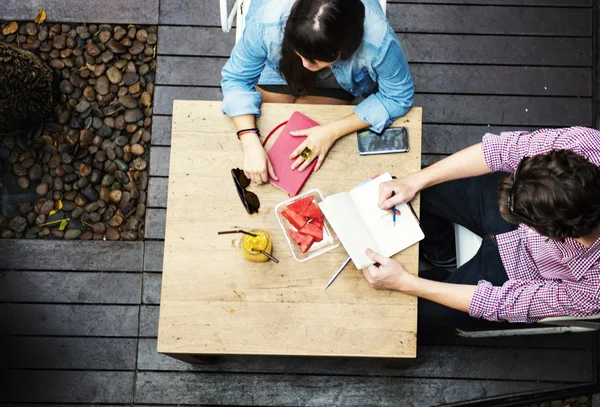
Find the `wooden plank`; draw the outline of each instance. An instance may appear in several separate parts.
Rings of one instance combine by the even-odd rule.
[[[143,284],[144,285],[142,303],[147,304],[158,305],[160,302],[160,295],[161,289],[162,273],[144,273],[144,277]]]
[[[502,36],[428,34],[397,34],[410,63],[445,63],[499,65],[561,66],[592,67],[592,38]],[[203,59],[203,70],[196,70],[195,85],[210,85],[214,80],[214,72],[220,71],[230,54],[231,48],[219,47],[215,48],[215,44],[201,41],[211,29],[218,32],[219,28],[207,28],[202,30],[187,28],[189,45],[185,49],[185,55],[212,56]],[[188,62],[184,59],[170,58],[164,55],[182,54],[181,45],[174,43],[172,47],[162,49],[163,56],[157,57],[157,85],[170,84],[169,71],[181,69]],[[180,28],[172,27],[164,27],[165,32]]]
[[[160,24],[190,26],[188,25],[220,27],[220,18],[218,6],[214,3],[197,0],[162,0],[161,5],[159,18]],[[557,7],[591,7],[592,3],[591,0],[407,0],[399,3],[440,4],[461,4],[465,5],[532,6]],[[398,1],[393,0],[388,2],[388,18],[395,13],[395,5]],[[228,33],[235,38],[235,29]]]
[[[159,145],[167,146],[171,144],[171,116],[159,116],[155,115],[153,118],[152,129],[152,134],[151,145]]]
[[[41,240],[0,240],[0,269],[39,270],[77,270],[100,271],[141,271],[143,255],[143,242],[115,242],[81,241]]]
[[[533,67],[513,66],[423,64],[413,63],[410,68],[415,84],[416,93],[444,93],[467,94],[505,95],[546,96],[592,96],[592,68]]]
[[[457,35],[422,34],[398,34],[399,38],[409,62],[436,63],[521,65],[540,66],[584,66],[588,67],[592,65],[592,40],[588,38],[559,38],[504,36]]]
[[[9,368],[14,369],[54,369],[61,370],[66,369],[89,370],[136,370],[136,359],[137,339],[109,338],[82,338],[28,337],[12,337],[9,341],[7,356],[9,360]]]
[[[223,96],[220,87],[190,87],[168,86],[157,86],[155,91],[154,106],[154,114],[171,115],[173,102],[175,100],[222,100]]]
[[[52,303],[78,303],[82,304],[91,303],[114,304],[139,304],[141,296],[141,273],[102,273],[76,272],[38,272],[16,271],[1,271],[0,276],[0,301],[11,302]]]
[[[536,126],[543,127],[570,126],[575,125],[592,126],[592,101],[588,98],[529,97],[509,96],[442,95],[424,94],[416,94],[415,99],[415,106],[428,106],[424,111],[424,123],[443,124],[476,124],[506,126]]]
[[[226,33],[219,29],[205,27],[177,26],[160,26],[158,30],[158,38],[160,38],[157,50],[157,55],[192,55],[215,56],[228,56],[235,44],[235,32]],[[202,44],[197,44],[198,40]]]
[[[156,146],[152,147],[150,157],[150,167],[149,172],[150,176],[161,176],[165,177],[169,176],[170,152],[170,147],[165,147]]]
[[[144,267],[144,271],[149,272],[162,272],[163,263],[164,241],[146,241],[145,244]]]
[[[141,305],[140,308],[140,323],[139,338],[156,338],[158,333],[159,307],[152,305]]]
[[[145,239],[164,239],[166,218],[166,210],[162,209],[149,208],[146,212],[146,224]]]
[[[203,57],[165,56],[157,56],[156,85],[180,85],[203,86],[220,86],[221,69],[227,61],[227,58]]]
[[[7,321],[7,332],[13,335],[83,336],[136,337],[138,332],[138,306],[94,305],[25,304],[6,304],[0,310],[0,320]]]
[[[150,207],[165,208],[166,206],[168,190],[168,178],[162,177],[150,177],[149,181],[147,195],[148,193],[148,206]]]
[[[380,406],[398,406],[398,402],[402,399],[402,406],[444,405],[457,402],[529,391],[544,390],[559,387],[555,384],[533,382],[445,380],[441,379],[428,380],[387,377],[353,377],[337,376],[275,375],[197,373],[166,373],[140,372],[137,377],[135,396],[135,403],[198,404],[240,405],[321,406],[365,406],[365,399]]]
[[[29,370],[21,371],[17,370],[10,373],[8,380],[8,399],[14,402],[59,403],[129,403],[133,402],[134,378],[135,372],[114,372],[108,371],[104,372],[92,371],[41,371]]]
[[[451,154],[462,149],[482,141],[482,137],[487,133],[498,134],[505,131],[513,131],[517,130],[534,131],[539,127],[515,126],[480,126],[446,125],[427,124],[423,126],[423,141],[422,148],[424,153],[437,154]]]
[[[32,20],[42,7],[46,10],[49,22],[73,22],[77,23],[84,22],[119,24],[158,24],[159,0],[147,0],[142,2],[137,0],[88,0],[84,1],[72,0],[54,1],[50,2],[42,0],[3,0],[0,4],[0,14],[3,20]]]
[[[138,369],[144,371],[191,371],[195,372],[293,374],[327,375],[413,377],[440,378],[499,380],[531,380],[565,382],[590,382],[594,380],[594,368],[592,358],[592,351],[556,349],[525,349],[437,346],[419,346],[417,360],[397,370],[391,370],[386,360],[346,358],[327,358],[255,356],[220,356],[213,365],[192,365],[158,353],[156,349],[156,339],[141,339],[138,348]]]
[[[413,63],[411,69],[417,93],[448,93],[502,95],[570,96],[581,96],[592,97],[592,69],[576,67],[538,67],[479,65],[456,65]],[[220,87],[221,69],[225,59],[196,57],[168,56],[159,58],[163,62],[157,69],[157,80],[160,84],[169,85],[210,86]],[[197,72],[204,72],[200,77]]]
[[[454,4],[493,5],[508,5],[531,6],[556,7],[592,7],[592,0],[403,0],[402,3],[415,3],[446,4],[450,3]],[[399,2],[396,0],[392,0],[388,3],[394,3]]]
[[[592,10],[580,8],[553,8],[497,6],[408,4],[398,4],[390,3],[387,7],[387,17],[396,32],[423,33],[474,34],[538,35],[547,36],[592,36]]]

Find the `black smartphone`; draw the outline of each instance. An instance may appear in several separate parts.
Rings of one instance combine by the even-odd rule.
[[[384,154],[393,153],[408,152],[409,150],[407,129],[404,127],[392,127],[387,129],[380,133],[376,133],[370,130],[365,130],[358,132],[357,141],[358,139],[358,149],[359,155]]]

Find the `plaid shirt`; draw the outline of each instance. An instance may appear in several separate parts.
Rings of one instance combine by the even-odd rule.
[[[494,321],[533,322],[545,317],[558,316],[583,316],[597,314],[600,310],[600,238],[588,249],[570,237],[563,244],[541,235],[522,224],[517,230],[496,236],[500,255],[509,279],[502,287],[496,287],[484,280],[479,281],[469,308],[469,315]],[[572,127],[563,129],[544,129],[533,132],[504,132],[499,135],[487,134],[483,137],[483,154],[487,164],[492,171],[514,172],[522,158],[557,150],[570,149],[600,167],[600,132],[594,129]]]

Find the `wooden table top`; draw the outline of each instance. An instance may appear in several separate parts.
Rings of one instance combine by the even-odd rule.
[[[417,299],[401,293],[373,290],[351,262],[326,292],[323,287],[347,256],[342,246],[303,263],[295,261],[276,218],[274,207],[289,196],[272,185],[250,186],[260,199],[261,206],[258,214],[248,215],[239,199],[229,170],[243,165],[243,152],[230,119],[221,113],[221,102],[175,101],[174,109],[158,343],[158,352],[176,355],[233,354],[352,356],[411,358],[416,356]],[[358,156],[356,134],[341,138],[330,151],[321,169],[311,175],[302,191],[318,188],[326,195],[349,190],[371,176],[385,172],[401,177],[420,169],[422,108],[412,108],[408,114],[394,122],[394,126],[408,127],[410,152],[401,154]],[[258,126],[264,136],[279,123],[288,119],[294,111],[299,111],[322,124],[352,113],[353,106],[263,104]],[[273,253],[281,262],[248,263],[231,243],[236,235],[217,235],[217,231],[234,228],[266,229],[272,235]],[[418,243],[394,257],[411,273],[418,273]],[[419,211],[418,196],[413,203],[415,211]]]

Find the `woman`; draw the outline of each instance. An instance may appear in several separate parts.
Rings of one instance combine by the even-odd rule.
[[[379,133],[394,120],[407,112],[413,101],[413,83],[404,53],[377,0],[253,0],[242,37],[233,50],[231,57],[222,70],[223,112],[232,118],[245,152],[244,173],[256,184],[267,182],[269,176],[278,179],[261,144],[255,119],[260,113],[260,102],[328,104],[348,104],[357,96],[369,96],[356,107],[353,114],[332,122],[294,133],[308,138],[289,157],[297,158],[291,167],[303,171],[314,159],[318,160],[314,170],[319,169],[328,151],[338,138],[368,127]]]

